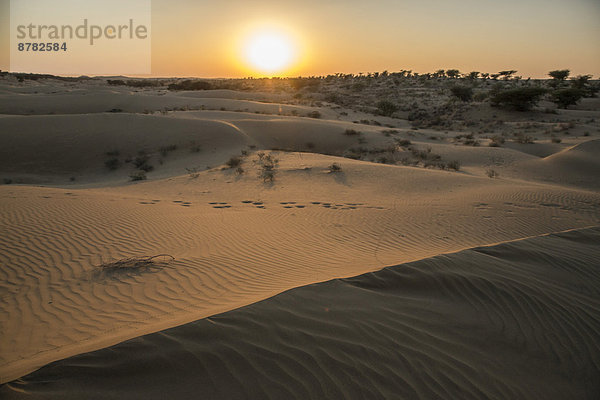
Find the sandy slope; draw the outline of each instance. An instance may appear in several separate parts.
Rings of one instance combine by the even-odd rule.
[[[204,398],[208,399],[279,398],[414,399],[424,398],[595,399],[600,395],[600,286],[600,227],[539,237],[430,258],[355,277],[294,289],[256,304],[171,329],[127,341],[116,346],[62,360],[1,388],[0,393],[6,398],[103,398]]]
[[[196,178],[186,176],[116,188],[74,190],[4,185],[0,191],[3,206],[1,238],[5,250],[2,256],[2,310],[6,323],[2,325],[2,376],[11,378],[58,358],[244,305],[270,296],[288,288],[342,276],[351,276],[398,262],[414,260],[469,247],[595,224],[600,220],[600,194],[550,187],[536,187],[448,172],[380,165],[316,155],[290,153],[281,157],[281,170],[274,186],[258,182],[251,161],[245,163],[248,173],[239,178],[230,170],[205,171]],[[178,260],[169,267],[155,273],[136,276],[95,277],[92,270],[103,262],[135,255],[150,255],[168,252]],[[342,162],[343,173],[326,173],[332,161]]]
[[[263,300],[291,288],[340,277],[349,277],[384,267],[478,246],[600,224],[600,194],[597,190],[597,143],[593,137],[562,145],[545,144],[539,156],[519,148],[468,147],[430,137],[445,133],[400,128],[393,138],[385,135],[382,127],[337,120],[337,111],[321,108],[323,119],[226,111],[184,111],[146,114],[102,112],[122,101],[132,112],[144,106],[156,112],[173,101],[247,101],[266,98],[224,92],[211,94],[222,98],[209,98],[197,93],[179,93],[160,96],[152,91],[127,92],[103,86],[44,85],[31,83],[32,87],[13,85],[0,91],[5,100],[2,112],[20,115],[0,115],[0,177],[21,185],[0,185],[0,382],[10,381],[53,361]],[[421,149],[428,145],[445,160],[459,159],[465,167],[459,172],[379,164],[311,153],[277,152],[280,163],[274,184],[259,180],[256,151],[275,147],[340,155],[363,142],[374,148],[392,144],[395,138],[408,138]],[[166,268],[135,274],[105,275],[96,268],[109,260],[162,253],[172,254],[176,260]],[[136,156],[141,149],[147,153],[154,168],[144,183],[127,182],[134,168],[123,160]],[[222,167],[224,161],[243,150],[250,152],[243,160],[244,175]],[[118,150],[123,163],[115,172],[105,169],[106,152]],[[484,175],[490,165],[500,170],[501,179],[489,179]],[[330,173],[327,168],[334,162],[342,164],[342,172]],[[65,115],[27,115],[30,106],[35,114],[72,111]],[[176,145],[177,149],[161,156],[160,147]],[[343,135],[350,128],[361,130],[361,136]],[[198,171],[193,176],[186,173],[186,167]],[[263,104],[278,111],[279,104]]]

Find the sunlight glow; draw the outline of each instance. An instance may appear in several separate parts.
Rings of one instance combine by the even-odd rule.
[[[290,38],[285,33],[274,31],[261,31],[253,33],[247,41],[244,47],[244,56],[247,62],[254,68],[263,73],[278,73],[284,71],[294,60],[296,51],[295,46]]]

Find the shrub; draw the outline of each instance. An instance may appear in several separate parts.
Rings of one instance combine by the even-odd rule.
[[[120,162],[118,158],[114,157],[105,161],[105,167],[110,170],[115,170],[119,168],[120,164]]]
[[[556,137],[552,137],[551,141],[552,143],[556,143],[557,144],[562,142],[562,140],[561,139]]]
[[[279,160],[275,159],[271,154],[266,155],[262,152],[257,153],[258,158],[258,162],[260,166],[259,177],[263,179],[263,182],[273,182],[275,178],[276,172],[276,168],[278,164]]]
[[[141,152],[140,152],[138,156],[133,160],[133,164],[134,164],[136,168],[139,168],[146,164],[148,164],[147,163],[149,159],[147,155],[145,153]]]
[[[496,91],[490,99],[493,106],[499,106],[514,109],[518,111],[526,111],[531,109],[547,91],[543,88],[537,87],[525,87],[521,88]]]
[[[361,133],[353,129],[346,129],[344,133],[344,135],[349,136],[361,135],[359,134]]]
[[[490,140],[492,141],[489,143],[489,147],[501,147],[501,145],[505,143],[505,139],[503,137],[499,136],[495,135],[497,136],[493,136]]]
[[[242,162],[242,159],[238,156],[232,156],[226,163],[226,165],[230,168],[234,168],[240,166]]]
[[[194,179],[198,177],[200,173],[196,167],[192,167],[194,168],[185,168],[186,170],[189,174],[190,178],[194,178]]]
[[[130,174],[131,181],[138,181],[145,180],[147,179],[146,174],[144,171],[137,171]]]
[[[566,88],[564,89],[560,89],[553,91],[551,97],[553,102],[560,108],[566,109],[570,105],[575,105],[582,98],[584,94],[583,90],[575,88]]]
[[[392,116],[395,112],[399,110],[399,106],[394,103],[388,100],[380,100],[376,105],[380,114],[386,116]]]
[[[499,175],[494,169],[490,168],[489,167],[486,171],[486,175],[490,178],[498,178],[499,176]]]
[[[147,164],[144,164],[138,168],[142,171],[149,172],[153,170],[155,168],[151,165]]]
[[[449,161],[446,166],[447,166],[448,169],[453,169],[451,170],[459,171],[461,166],[460,162],[456,160],[452,160],[454,161]]]
[[[534,138],[528,135],[518,134],[515,138],[515,142],[519,143],[520,144],[533,144],[534,142]]]
[[[468,102],[472,100],[473,98],[473,90],[470,86],[465,86],[455,85],[450,88],[450,90],[453,96],[464,102]]]
[[[169,146],[164,146],[159,149],[160,152],[163,157],[167,156],[168,153],[177,149],[177,146],[175,145],[167,145]]]
[[[308,117],[317,119],[322,117],[320,116],[322,116],[320,112],[315,110],[316,111],[312,111],[307,114]]]
[[[411,141],[406,139],[396,139],[396,143],[401,147],[406,148],[410,146],[411,146]]]
[[[334,173],[337,172],[341,172],[342,170],[342,168],[340,164],[338,163],[332,163],[328,168],[330,172]]]

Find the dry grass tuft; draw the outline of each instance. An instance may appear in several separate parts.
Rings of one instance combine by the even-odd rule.
[[[175,259],[174,257],[168,254],[159,254],[159,255],[139,257],[131,257],[100,265],[97,268],[107,271],[134,270],[138,270],[149,269],[155,267],[162,267]]]

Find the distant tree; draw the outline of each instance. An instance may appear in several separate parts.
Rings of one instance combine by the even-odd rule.
[[[584,93],[582,89],[572,88],[566,88],[564,89],[560,89],[553,91],[551,97],[553,102],[560,108],[566,109],[570,105],[575,105],[582,98]]]
[[[439,69],[434,73],[434,77],[439,78],[445,77],[446,72],[445,71],[444,69]]]
[[[496,106],[508,108],[520,111],[526,111],[531,109],[547,91],[546,89],[538,87],[526,87],[522,88],[503,90],[497,90],[491,95],[490,100],[492,106]]]
[[[592,77],[592,75],[578,75],[578,76],[574,78],[571,80],[571,84],[573,88],[582,89],[584,89],[589,83]]]
[[[467,102],[471,101],[473,98],[473,89],[469,86],[463,86],[455,85],[450,88],[451,91],[453,95],[454,96],[462,101]]]
[[[564,69],[566,70],[557,70],[551,71],[547,74],[551,77],[556,81],[564,81],[570,74],[570,70],[568,69]]]
[[[503,77],[504,80],[509,80],[511,76],[515,74],[518,71],[514,70],[505,70],[503,71],[498,72],[499,77],[500,76]]]
[[[478,78],[481,73],[477,71],[473,71],[468,74],[468,79],[473,80],[479,79]]]
[[[460,71],[457,69],[450,69],[446,71],[446,76],[450,78],[458,78],[460,75]]]
[[[552,79],[549,84],[552,88],[556,89],[563,85],[564,82],[568,77],[570,73],[571,72],[567,69],[563,70],[558,70],[550,71],[548,74]]]

